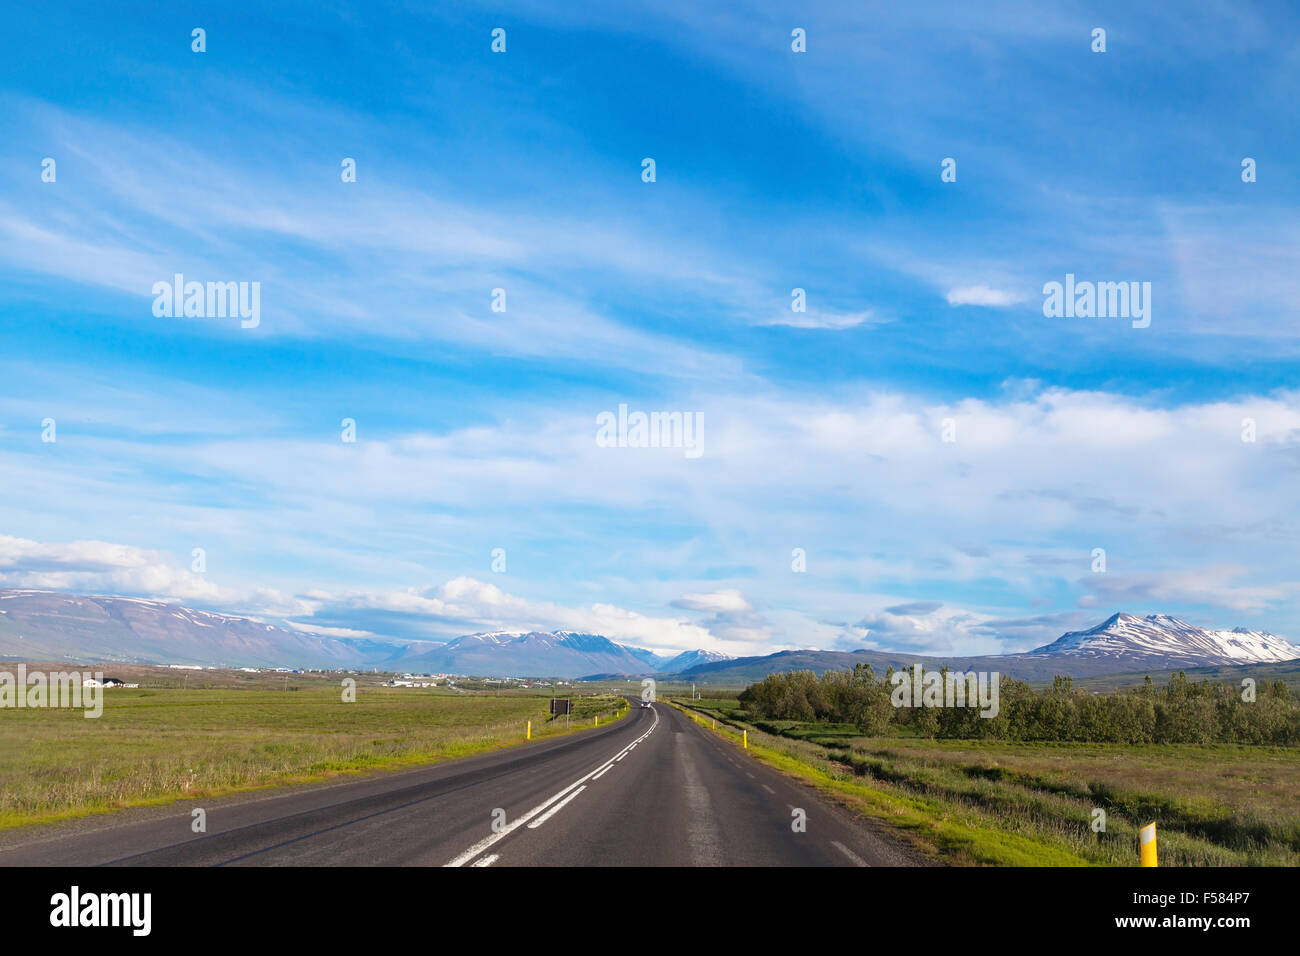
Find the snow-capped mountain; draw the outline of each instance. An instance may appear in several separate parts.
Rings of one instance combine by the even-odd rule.
[[[29,589],[0,589],[0,657],[45,661],[82,660],[246,666],[338,667],[441,672],[486,676],[581,677],[595,674],[646,675],[674,672],[697,663],[724,659],[710,652],[694,651],[670,658],[594,634],[566,631],[491,631],[466,635],[446,642],[388,640],[376,637],[331,637],[237,616],[208,612],[161,601],[109,596],[90,596]]]
[[[105,596],[85,596],[31,589],[0,589],[0,656],[42,661],[82,660],[247,666],[358,667],[411,650],[409,646],[373,639],[333,638],[242,617],[208,612],[161,601]]]
[[[1089,629],[1071,632],[1030,652],[994,657],[925,657],[898,651],[783,651],[767,656],[733,659],[713,651],[695,650],[668,657],[595,634],[566,631],[493,631],[464,635],[446,643],[390,640],[378,637],[329,637],[242,617],[208,612],[159,601],[21,589],[0,589],[0,657],[46,661],[79,660],[227,665],[338,667],[444,672],[482,676],[559,677],[675,675],[684,679],[741,683],[781,670],[848,668],[865,661],[882,670],[922,662],[927,666],[995,670],[1032,681],[1064,672],[1075,676],[1280,662],[1300,659],[1300,648],[1273,634],[1245,629],[1206,629],[1161,613],[1139,618],[1122,612]]]
[[[693,667],[705,664],[710,664],[733,660],[730,656],[717,652],[700,649],[684,652],[660,664],[659,669],[661,673],[670,674],[675,674]]]
[[[1124,659],[1139,665],[1158,664],[1165,667],[1224,665],[1284,661],[1300,658],[1300,648],[1270,633],[1238,628],[1227,630],[1207,630],[1164,614],[1141,617],[1119,612],[1094,628],[1067,633],[1052,643],[1036,649],[1029,654],[1090,659]]]
[[[692,650],[667,658],[645,649],[615,642],[601,635],[558,630],[551,632],[492,631],[459,637],[442,646],[402,660],[403,667],[453,673],[501,676],[531,676],[574,677],[627,675],[675,674],[692,666],[729,660],[726,655],[704,650]]]
[[[667,659],[646,650],[618,643],[600,635],[565,631],[543,632],[509,632],[495,631],[458,637],[437,648],[402,660],[403,667],[452,673],[499,676],[543,676],[572,678],[598,674],[620,674],[635,675],[660,673]]]

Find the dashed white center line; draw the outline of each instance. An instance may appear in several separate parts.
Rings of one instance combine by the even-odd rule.
[[[593,781],[598,779],[606,773],[612,768],[612,764],[610,764],[605,766],[605,768],[596,773],[592,779]]]
[[[763,783],[763,787],[769,794],[775,794],[775,790],[769,786]]]
[[[485,856],[471,864],[474,867],[489,867],[499,859],[499,855],[495,854]]]
[[[606,770],[652,733],[660,721],[658,710],[652,707],[653,721],[650,727],[612,760],[607,761],[552,796],[541,804],[528,811],[500,830],[481,840],[445,865],[449,867],[460,867],[473,860],[493,845],[521,826],[528,824],[530,829],[539,826],[585,789],[585,783]],[[540,815],[540,819],[529,823]]]
[[[838,841],[831,841],[831,844],[849,858],[855,866],[862,867],[870,866],[860,857]]]
[[[561,809],[587,788],[583,785],[553,806],[539,817],[528,824],[528,829],[535,829],[541,826]]]

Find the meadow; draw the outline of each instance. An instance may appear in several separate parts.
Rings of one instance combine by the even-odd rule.
[[[549,691],[476,693],[437,688],[389,688],[367,675],[357,676],[356,702],[343,703],[338,676],[301,675],[171,674],[160,677],[154,686],[106,691],[103,716],[90,720],[74,709],[0,710],[0,829],[132,806],[324,778],[330,775],[415,766],[524,742],[526,722],[532,721],[534,738],[581,731],[627,712],[627,702],[611,695],[582,696],[571,692],[575,710],[570,723],[549,717]]]

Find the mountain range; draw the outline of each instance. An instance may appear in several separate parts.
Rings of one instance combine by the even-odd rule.
[[[330,638],[240,617],[197,610],[159,601],[115,597],[81,596],[49,591],[0,589],[0,656],[43,661],[81,660],[132,663],[171,663],[192,665],[340,667],[355,668],[372,666],[370,661],[399,653],[403,647],[383,641]]]
[[[682,676],[713,683],[740,684],[761,680],[766,674],[780,671],[845,669],[867,662],[880,673],[892,665],[896,670],[919,663],[930,669],[946,665],[955,670],[993,671],[1031,682],[1049,681],[1057,674],[1086,677],[1139,671],[1270,663],[1300,658],[1300,648],[1273,634],[1245,629],[1213,630],[1202,628],[1161,613],[1142,617],[1119,612],[1091,629],[1068,632],[1050,644],[1020,654],[976,656],[926,656],[879,650],[833,651],[785,651],[758,657],[745,657],[722,663],[697,666]]]
[[[730,659],[724,655],[702,650],[688,651],[668,659],[649,651],[615,642],[603,636],[566,631],[534,632],[488,632],[463,636],[414,656],[403,657],[403,668],[410,670],[504,676],[542,676],[575,677],[598,674],[614,676],[676,673],[701,664],[723,662]]]
[[[159,601],[107,596],[82,596],[42,590],[0,589],[0,657],[29,660],[236,666],[335,668],[510,676],[577,677],[590,674],[635,675],[675,673],[700,664],[724,662],[730,658],[713,652],[695,649],[669,658],[597,635],[572,632],[486,632],[459,637],[445,643],[326,636],[229,615],[208,612]]]
[[[1059,672],[1084,677],[1127,672],[1279,662],[1300,659],[1300,648],[1266,631],[1205,629],[1163,614],[1140,617],[1119,612],[1093,628],[1066,633],[1053,642],[1021,654],[990,656],[929,656],[864,649],[852,651],[795,650],[735,659],[698,649],[669,658],[598,635],[568,631],[492,631],[461,636],[444,643],[325,636],[236,616],[196,610],[160,601],[13,589],[0,591],[0,657],[33,661],[82,661],[233,666],[286,666],[561,678],[666,676],[706,683],[744,684],[778,671],[843,669],[867,662],[879,671],[913,665],[999,672],[1028,681],[1049,680]]]

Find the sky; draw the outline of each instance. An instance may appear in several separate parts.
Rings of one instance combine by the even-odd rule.
[[[439,640],[482,630],[577,629],[666,653],[699,647],[735,656],[802,647],[987,655],[1029,649],[1122,611],[1299,637],[1300,200],[1300,13],[1286,3],[655,3],[16,5],[0,44],[0,586],[158,598],[334,635]],[[1046,284],[1081,281],[1150,283],[1150,319],[1046,316]],[[258,283],[258,317],[158,315],[156,284],[185,281]],[[601,441],[598,420],[622,407],[698,423],[696,451]]]

